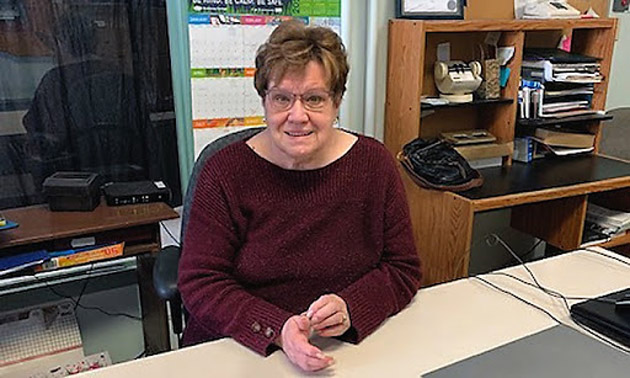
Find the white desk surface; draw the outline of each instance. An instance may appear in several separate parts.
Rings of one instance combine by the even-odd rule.
[[[404,310],[384,323],[377,331],[357,346],[333,340],[326,340],[318,344],[337,361],[333,367],[314,374],[305,374],[293,366],[280,350],[267,358],[257,355],[229,338],[85,373],[85,377],[196,377],[200,376],[247,377],[337,376],[344,377],[416,377],[474,355],[553,326],[555,322],[538,310],[490,287],[472,277],[420,290],[411,304]],[[630,267],[590,252],[578,251],[529,264],[542,285],[567,295],[593,297],[627,287],[630,283]],[[568,314],[560,300],[552,299],[539,291],[505,277],[484,277],[502,287],[545,308],[566,322],[570,322]],[[525,278],[526,273],[522,267],[514,267],[503,271]]]

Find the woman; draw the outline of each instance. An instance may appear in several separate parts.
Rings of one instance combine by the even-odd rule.
[[[256,58],[255,86],[262,99],[267,123],[266,129],[248,140],[231,144],[209,160],[200,175],[190,214],[179,272],[179,286],[184,303],[191,315],[185,331],[184,345],[229,336],[264,356],[281,347],[292,362],[307,371],[320,370],[334,361],[308,341],[312,333],[357,343],[376,329],[385,319],[401,310],[414,296],[419,285],[420,273],[404,191],[394,160],[381,144],[373,139],[352,134],[334,127],[345,86],[348,70],[345,49],[338,36],[328,28],[306,26],[297,21],[280,25],[259,49]]]

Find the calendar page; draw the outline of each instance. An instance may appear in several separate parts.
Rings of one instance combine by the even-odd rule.
[[[276,26],[284,20],[297,19],[307,24],[327,26],[340,33],[340,0],[245,0],[237,2],[230,0],[191,0],[189,10],[189,29],[191,76],[192,113],[195,144],[195,157],[203,146],[228,132],[237,131],[243,127],[264,125],[262,100],[254,88],[255,58],[258,47],[264,43]]]

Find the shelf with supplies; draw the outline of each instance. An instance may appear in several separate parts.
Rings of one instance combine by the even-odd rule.
[[[622,235],[614,237],[609,241],[599,244],[597,244],[597,246],[609,249],[625,245],[630,244],[630,231]]]
[[[7,219],[19,223],[19,227],[0,233],[0,258],[5,263],[7,278],[15,278],[12,283],[7,283],[12,291],[17,291],[19,286],[26,286],[32,277],[38,278],[29,269],[9,272],[7,269],[34,262],[42,263],[46,260],[54,263],[41,269],[42,277],[60,276],[67,272],[69,276],[86,272],[80,269],[87,263],[91,264],[88,272],[99,274],[94,266],[113,267],[104,262],[121,262],[132,257],[136,259],[139,295],[143,317],[142,323],[145,347],[148,355],[171,348],[168,334],[166,305],[157,296],[153,287],[153,273],[154,255],[160,249],[160,221],[177,218],[179,214],[163,202],[118,206],[108,206],[103,202],[91,211],[51,211],[47,204],[4,210],[3,214]],[[30,278],[22,281],[23,276]],[[121,243],[116,246],[112,243]]]
[[[630,253],[630,226],[629,222],[630,214],[630,189],[625,188],[611,191],[592,193],[588,196],[587,218],[585,223],[594,223],[598,224],[598,231],[610,235],[610,237],[595,245],[614,250],[629,255]],[[596,214],[590,216],[589,213]],[[591,208],[592,203],[595,207]]]
[[[476,99],[470,102],[462,103],[455,103],[435,104],[421,103],[421,110],[433,110],[442,109],[457,108],[475,106],[483,105],[504,104],[510,104],[514,102],[514,99],[510,98],[499,98],[495,99]]]
[[[517,126],[530,127],[534,127],[556,125],[572,123],[579,123],[596,122],[607,121],[613,119],[613,116],[608,114],[601,114],[597,113],[595,114],[581,115],[569,117],[557,118],[541,118],[519,119],[517,121]]]
[[[563,125],[566,130],[590,134],[594,141],[594,153],[568,156],[556,156],[524,163],[513,161],[513,152],[502,158],[500,166],[479,169],[485,181],[481,187],[459,193],[421,188],[401,170],[406,189],[418,251],[425,267],[424,286],[467,276],[475,213],[511,208],[511,226],[542,239],[555,247],[565,250],[577,249],[581,243],[587,199],[591,193],[621,191],[630,198],[630,164],[596,155],[603,125],[611,116],[603,114],[608,87],[617,23],[616,19],[595,19],[540,20],[477,20],[451,21],[391,20],[389,26],[388,69],[384,137],[385,145],[394,156],[408,143],[418,137],[427,139],[440,137],[448,133],[463,133],[467,130],[485,130],[495,137],[497,145],[514,146],[516,137],[539,126]],[[596,78],[588,86],[588,109],[598,113],[562,118],[519,120],[519,94],[525,50],[555,48],[562,37],[568,34],[572,39],[571,53],[596,59]],[[448,69],[462,68],[476,74],[475,61],[481,61],[479,45],[513,50],[512,57],[500,63],[509,75],[502,78],[498,104],[488,106],[473,102],[456,106],[457,111],[441,111],[439,116],[425,116],[424,111],[443,109],[420,104],[423,98],[439,97],[438,85],[444,76],[443,62],[449,61]],[[553,88],[548,96],[583,94],[587,89]],[[562,112],[566,104],[552,104],[543,110]],[[445,44],[449,50],[448,58],[443,58]]]

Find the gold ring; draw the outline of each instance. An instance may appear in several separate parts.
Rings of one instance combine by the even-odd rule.
[[[342,323],[345,323],[347,319],[347,317],[345,313],[340,314],[342,315]]]

